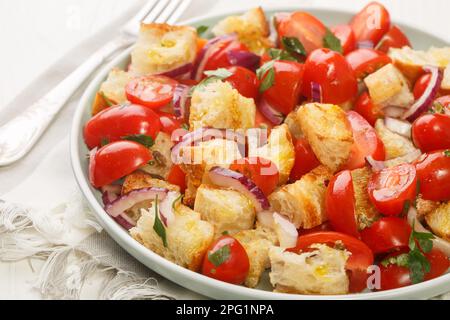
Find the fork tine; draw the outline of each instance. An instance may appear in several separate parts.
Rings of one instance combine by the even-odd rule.
[[[155,21],[157,23],[162,23],[166,22],[176,9],[181,1],[182,0],[171,0],[167,7],[163,10],[160,15]]]
[[[182,2],[178,7],[174,13],[172,15],[167,21],[168,24],[173,24],[177,22],[181,16],[186,10],[190,4],[191,4],[192,0],[182,0]]]
[[[155,21],[163,10],[167,7],[167,5],[170,0],[158,0],[158,2],[157,4],[152,10],[143,20],[144,23],[151,23]]]
[[[138,13],[130,20],[123,26],[122,30],[130,34],[136,34],[139,28],[140,23],[144,20],[147,15],[153,10],[158,0],[148,0],[146,3]]]

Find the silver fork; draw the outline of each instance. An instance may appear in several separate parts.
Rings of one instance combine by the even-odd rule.
[[[72,73],[49,92],[19,115],[8,122],[0,128],[0,166],[6,166],[11,164],[20,159],[28,153],[36,143],[69,99],[82,84],[106,59],[119,50],[129,46],[135,41],[139,31],[140,22],[175,23],[193,0],[150,0],[145,5],[134,17],[121,28],[120,36],[105,45],[89,58]]]

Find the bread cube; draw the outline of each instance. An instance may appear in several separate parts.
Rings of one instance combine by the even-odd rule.
[[[372,175],[372,171],[366,167],[361,169],[353,170],[351,173],[353,185],[354,194],[355,202],[355,216],[357,224],[358,229],[361,230],[371,226],[373,223],[381,217],[380,213],[376,209],[371,202],[368,195],[367,188],[368,182]]]
[[[393,132],[386,127],[383,120],[379,118],[375,125],[375,129],[379,138],[383,143],[385,148],[386,154],[386,160],[398,158],[417,151],[412,142],[408,139],[398,134]]]
[[[430,213],[425,216],[425,219],[429,227],[430,227],[434,234],[450,242],[450,201],[441,205]]]
[[[105,109],[113,105],[122,104],[128,101],[125,92],[125,88],[127,84],[131,81],[133,77],[129,73],[119,69],[113,68],[109,74],[105,82],[102,83],[99,91],[96,96],[92,106],[92,114],[95,115]]]
[[[142,167],[141,170],[152,175],[152,176],[157,177],[163,180],[166,180],[171,169],[173,165],[171,157],[171,150],[174,145],[171,139],[171,136],[161,131],[156,138],[154,145],[150,148],[153,156],[153,160],[151,164],[148,164]]]

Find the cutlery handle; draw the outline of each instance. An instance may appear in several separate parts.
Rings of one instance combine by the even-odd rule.
[[[70,98],[92,72],[100,66],[107,58],[120,49],[132,44],[132,38],[121,37],[108,43],[97,51],[73,72],[49,92],[19,115],[8,122],[0,128],[0,166],[5,166],[10,164],[24,156],[35,144],[39,138],[45,131],[55,117]]]

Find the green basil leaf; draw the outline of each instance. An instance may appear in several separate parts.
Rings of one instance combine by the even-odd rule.
[[[138,135],[130,135],[122,137],[123,140],[132,141],[139,143],[143,145],[148,148],[150,148],[154,145],[154,141],[152,137],[146,135],[140,134],[136,134]]]
[[[444,156],[449,157],[450,157],[450,150],[448,149],[443,152]]]
[[[168,247],[167,241],[166,230],[164,225],[161,220],[160,215],[159,208],[158,197],[156,197],[155,202],[155,216],[153,229],[162,240],[163,242],[164,247]]]
[[[218,267],[224,263],[229,260],[231,253],[231,249],[229,245],[224,246],[213,253],[208,253],[208,260],[216,267]]]
[[[273,68],[271,68],[264,77],[262,81],[259,89],[260,93],[264,93],[265,91],[269,89],[274,85],[275,81],[275,69]]]
[[[197,28],[197,34],[200,36],[204,34],[209,28],[208,26],[202,25],[198,27]]]
[[[106,103],[108,107],[114,106],[114,103],[108,98],[106,96],[104,93],[105,92],[100,92],[100,96],[101,95],[103,99]]]
[[[343,52],[343,50],[341,42],[328,28],[325,35],[325,36],[323,39],[323,44],[325,48],[328,48],[332,50],[342,54]]]
[[[290,53],[296,53],[302,56],[306,56],[306,51],[303,45],[298,38],[294,37],[283,37],[282,39],[282,43],[286,51]]]
[[[270,50],[269,48],[268,54],[272,60],[279,60],[294,61],[298,61],[300,60],[296,58],[286,51],[281,49],[271,48]]]

